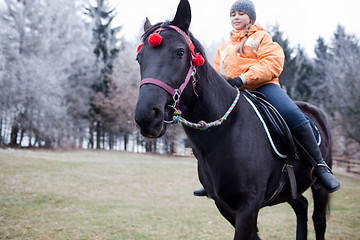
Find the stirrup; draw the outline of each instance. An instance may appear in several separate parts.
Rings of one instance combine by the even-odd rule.
[[[317,179],[316,175],[314,179],[314,173],[315,169],[319,167],[323,167],[327,168],[330,172],[332,174],[333,174],[332,169],[326,164],[317,164],[314,168],[313,166],[310,172],[310,174],[311,186],[312,184],[317,191],[318,188],[315,183]]]
[[[329,170],[331,174],[333,174],[332,169],[326,164],[316,164],[318,165],[314,168],[313,169],[320,167],[324,167],[328,169]]]

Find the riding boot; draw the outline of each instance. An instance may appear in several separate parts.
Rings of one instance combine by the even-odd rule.
[[[321,185],[330,193],[335,191],[340,188],[340,183],[332,173],[330,169],[323,159],[321,152],[317,144],[313,131],[309,122],[307,122],[292,130],[294,136],[300,143],[308,153],[314,160],[309,159],[310,164],[314,167],[316,175]]]
[[[193,194],[196,196],[201,197],[206,196],[207,198],[208,195],[205,189],[203,188],[199,188],[201,189],[195,190]]]

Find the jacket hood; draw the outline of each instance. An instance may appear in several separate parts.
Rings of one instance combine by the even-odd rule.
[[[245,36],[244,30],[236,30],[232,32],[231,36],[231,40],[233,41],[240,42]],[[254,33],[258,31],[264,31],[264,30],[260,25],[256,24],[255,24],[253,25],[252,25],[248,32],[248,36],[250,36]]]

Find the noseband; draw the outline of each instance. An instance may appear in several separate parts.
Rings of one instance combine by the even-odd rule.
[[[190,38],[184,31],[177,27],[173,25],[169,25],[169,27],[175,30],[182,35],[185,39],[188,45],[191,52],[191,56],[190,67],[184,81],[180,86],[179,88],[175,89],[170,86],[164,82],[160,80],[153,78],[148,78],[142,79],[140,83],[140,87],[144,85],[145,84],[152,84],[160,87],[166,91],[173,97],[174,103],[174,104],[170,106],[172,107],[176,110],[178,108],[180,96],[192,77],[193,77],[193,90],[196,95],[195,88],[197,80],[195,79],[196,69],[193,63],[194,61],[196,66],[200,66],[204,63],[204,59],[202,57],[198,52],[196,55],[194,51],[195,47]],[[157,35],[158,34],[163,30],[165,30],[165,28],[160,27],[155,31]],[[158,45],[152,45],[153,47],[157,47]],[[195,63],[194,59],[198,59]],[[198,61],[200,57],[200,62],[198,62]],[[160,41],[159,45],[161,42],[161,39]]]
[[[195,77],[196,71],[195,66],[191,64],[190,68],[188,72],[184,82],[181,84],[179,88],[175,89],[170,86],[164,82],[154,78],[146,78],[141,81],[140,86],[140,87],[145,84],[152,84],[160,87],[169,93],[172,97],[174,101],[174,103],[171,107],[175,108],[174,109],[178,108],[179,100],[182,93],[185,88],[189,82],[192,76],[193,78],[193,90],[196,95],[197,95],[195,91],[196,82]]]

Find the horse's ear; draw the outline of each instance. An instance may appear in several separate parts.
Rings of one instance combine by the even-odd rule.
[[[188,33],[189,28],[191,20],[191,9],[188,0],[181,0],[178,6],[176,14],[171,24],[176,26],[180,28],[185,32]]]
[[[152,27],[152,25],[147,17],[146,18],[144,25],[144,32],[145,32]]]

